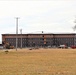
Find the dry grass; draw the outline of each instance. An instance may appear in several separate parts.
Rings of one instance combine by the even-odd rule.
[[[0,75],[76,75],[76,50],[68,49],[39,49],[35,50],[21,49],[23,50],[18,49],[18,51],[12,50],[11,50],[6,54],[4,50],[2,51],[1,49],[0,54]]]

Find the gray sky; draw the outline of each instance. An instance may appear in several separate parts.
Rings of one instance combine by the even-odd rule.
[[[76,17],[76,1],[74,0],[38,0],[34,1],[36,0],[22,1],[24,0],[20,1],[16,0],[17,1],[11,0],[12,1],[6,0],[8,1],[3,0],[5,1],[0,1],[0,34],[11,33],[16,33],[16,21],[15,17],[20,17],[19,22],[19,32],[20,34],[20,29],[24,30],[23,31],[23,33],[34,33],[43,31],[46,32],[54,33],[58,32],[56,33],[60,32],[58,33],[64,32],[62,33],[66,32],[64,33],[70,32],[70,33],[74,32],[72,28],[75,24],[74,21]],[[1,41],[1,37],[0,39]]]

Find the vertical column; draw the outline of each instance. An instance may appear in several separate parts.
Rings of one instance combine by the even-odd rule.
[[[22,29],[20,29],[21,37],[21,49],[22,47]]]
[[[20,18],[16,17],[16,50],[17,52],[18,40],[18,19]]]

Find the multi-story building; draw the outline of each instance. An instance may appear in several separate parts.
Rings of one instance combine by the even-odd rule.
[[[62,34],[64,33],[60,34],[56,34],[46,33],[42,33],[40,34],[16,34],[18,35],[14,34],[2,34],[2,39],[3,43],[4,41],[8,42],[12,45],[16,47],[16,37],[17,35],[17,39],[18,43],[17,46],[20,47],[21,47],[21,38],[22,40],[22,47],[32,47],[37,46],[41,47],[48,46],[58,46],[64,44],[68,46],[76,45],[76,35],[73,33],[68,33]]]

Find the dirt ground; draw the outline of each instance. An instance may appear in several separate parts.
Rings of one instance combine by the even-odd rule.
[[[33,49],[31,50],[27,48],[23,49],[17,49],[17,52],[16,49],[11,49],[7,51],[9,52],[4,52],[7,50],[0,50],[0,75],[76,75],[76,49],[52,49],[48,48],[50,49],[43,48],[37,49]]]

